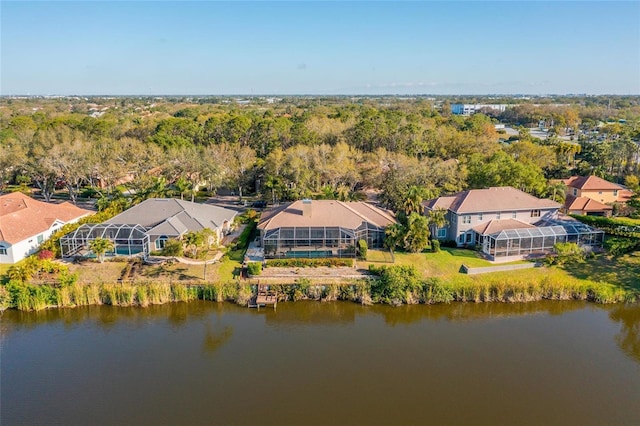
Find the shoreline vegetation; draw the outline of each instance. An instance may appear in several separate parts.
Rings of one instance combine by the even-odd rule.
[[[397,306],[405,304],[470,303],[515,303],[545,300],[578,300],[599,303],[640,303],[640,251],[617,256],[593,255],[589,257],[568,255],[549,258],[544,267],[477,275],[468,275],[460,272],[460,266],[481,267],[492,265],[472,250],[449,248],[427,253],[389,252],[369,249],[366,260],[357,260],[357,267],[367,269],[368,273],[359,278],[344,278],[335,283],[323,277],[305,277],[304,272],[291,283],[257,274],[254,279],[240,280],[243,259],[249,242],[255,235],[256,220],[250,219],[237,240],[228,247],[221,261],[209,267],[206,276],[202,276],[202,267],[178,264],[162,266],[144,265],[137,260],[65,264],[46,257],[33,256],[0,274],[0,281],[5,274],[5,283],[0,286],[0,311],[10,308],[25,311],[98,305],[144,307],[168,303],[198,300],[235,303],[246,307],[257,292],[257,283],[266,284],[278,295],[278,301],[294,301],[305,300],[328,301],[343,300],[365,305],[382,304]],[[356,266],[354,259],[302,259],[298,260],[268,260],[265,267],[303,270],[317,266],[352,269]]]
[[[316,284],[302,277],[294,284],[273,284],[269,287],[276,292],[280,301],[314,300],[323,302],[341,300],[368,305],[381,303],[397,306],[405,304],[432,304],[457,302],[470,303],[518,303],[545,300],[580,300],[604,304],[613,303],[632,303],[640,301],[640,293],[636,290],[601,282],[559,281],[550,275],[534,281],[510,280],[508,275],[477,284],[451,284],[439,278],[421,279],[414,268],[403,266],[380,268],[378,276],[367,280],[356,280],[342,284]],[[92,305],[107,305],[125,307],[146,307],[151,305],[198,300],[221,302],[230,302],[246,306],[255,292],[255,284],[237,281],[220,284],[148,283],[40,285],[11,282],[0,288],[0,311],[9,308],[25,311],[33,311],[51,308],[70,308]]]

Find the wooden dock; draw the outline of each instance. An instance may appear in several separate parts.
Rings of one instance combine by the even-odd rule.
[[[262,285],[258,284],[258,288],[256,296],[249,302],[249,307],[254,307],[258,308],[262,307],[271,306],[275,309],[277,305],[278,296],[276,292],[270,290],[268,285]]]

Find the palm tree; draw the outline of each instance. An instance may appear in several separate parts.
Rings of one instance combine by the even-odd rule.
[[[174,187],[179,194],[180,192],[180,196],[181,200],[184,200],[184,197],[185,193],[189,193],[192,189],[192,185],[191,184],[188,180],[181,176],[174,184]]]
[[[447,210],[442,208],[437,208],[433,210],[430,210],[427,216],[428,222],[431,228],[431,234],[433,238],[437,238],[437,229],[442,228],[448,224],[448,221],[446,217]]]
[[[192,251],[192,256],[196,258],[198,248],[203,244],[204,240],[202,233],[191,232],[187,232],[183,237],[183,241],[187,248],[191,247]]]
[[[404,227],[400,223],[396,223],[387,227],[385,231],[385,236],[384,245],[389,248],[392,253],[396,247],[404,237],[405,231]]]
[[[413,213],[422,214],[423,209],[422,205],[423,197],[423,193],[422,189],[416,186],[411,186],[404,201],[403,206],[405,215],[408,217]]]
[[[92,252],[96,255],[100,263],[103,263],[106,251],[113,251],[114,245],[112,241],[104,238],[97,238],[89,243],[89,247]]]
[[[551,196],[551,199],[555,201],[560,203],[564,203],[566,196],[566,185],[561,181],[555,181],[557,182],[552,182],[548,184],[546,193]]]

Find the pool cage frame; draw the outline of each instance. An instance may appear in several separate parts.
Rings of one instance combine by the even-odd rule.
[[[140,225],[114,224],[100,223],[102,224],[86,224],[82,225],[74,231],[64,236],[60,239],[61,257],[85,256],[90,255],[91,251],[89,245],[91,241],[101,238],[111,241],[114,249],[104,254],[107,256],[129,256],[141,255],[146,258],[150,252],[150,238],[146,233],[146,229]]]
[[[356,248],[359,240],[366,240],[368,248],[382,248],[385,234],[384,229],[365,222],[355,230],[348,228],[333,226],[299,227],[283,227],[267,230],[261,232],[261,241],[264,252],[265,258],[310,258],[333,257],[343,258],[356,256]]]
[[[483,253],[493,258],[549,253],[554,252],[554,244],[569,242],[584,246],[601,247],[604,239],[604,231],[590,227],[582,223],[556,222],[547,226],[530,228],[503,230],[497,233],[488,235],[479,235],[479,240]]]

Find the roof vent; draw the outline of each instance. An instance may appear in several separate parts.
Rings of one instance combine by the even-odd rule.
[[[303,217],[311,217],[312,213],[312,200],[310,199],[303,199],[302,202],[302,209]]]

